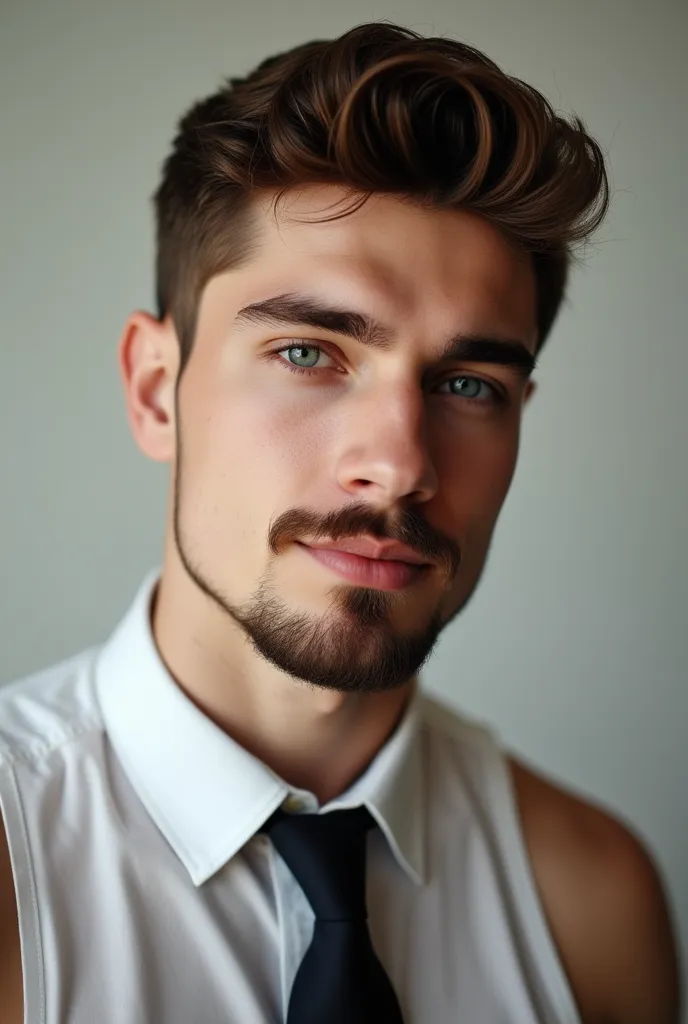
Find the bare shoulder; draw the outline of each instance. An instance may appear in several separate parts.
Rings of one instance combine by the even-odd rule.
[[[657,867],[642,840],[630,827],[608,811],[569,792],[515,758],[508,759],[526,844],[543,907],[585,1024],[678,1024],[680,997],[676,942],[666,894]]]
[[[0,1004],[3,1008],[2,1017],[3,1024],[23,1024],[23,1002],[20,942],[14,883],[9,851],[3,819],[0,812]]]

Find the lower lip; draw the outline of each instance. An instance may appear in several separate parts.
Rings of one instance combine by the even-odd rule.
[[[408,586],[425,576],[429,566],[412,564],[401,561],[373,559],[338,550],[322,548],[315,548],[300,544],[300,546],[316,560],[349,581],[382,590],[397,590]]]

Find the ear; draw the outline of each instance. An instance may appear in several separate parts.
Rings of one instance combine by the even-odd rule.
[[[179,365],[179,347],[175,329],[170,318],[160,322],[148,313],[136,310],[126,321],[118,346],[118,363],[123,384],[128,418],[134,438],[140,450],[151,459],[164,462],[173,461],[176,453],[175,388]]]
[[[538,385],[536,381],[529,379],[527,383],[525,391],[524,390],[523,404],[524,408],[528,402],[537,389]]]

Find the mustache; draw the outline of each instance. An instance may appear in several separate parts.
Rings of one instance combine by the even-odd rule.
[[[360,501],[324,515],[307,509],[294,509],[284,512],[271,522],[268,533],[268,544],[273,554],[277,555],[287,545],[304,537],[316,540],[330,540],[334,542],[367,534],[381,540],[391,540],[407,545],[428,561],[441,566],[450,581],[454,578],[462,561],[461,549],[454,540],[441,534],[433,528],[413,509],[404,509],[394,520],[388,513],[373,509]]]

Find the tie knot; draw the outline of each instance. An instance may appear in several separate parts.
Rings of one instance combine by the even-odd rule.
[[[366,832],[377,824],[366,807],[362,806],[357,808],[331,811],[324,814],[287,814],[279,808],[260,830],[269,834],[272,841],[306,895],[318,921],[341,921],[367,920],[365,893]]]

